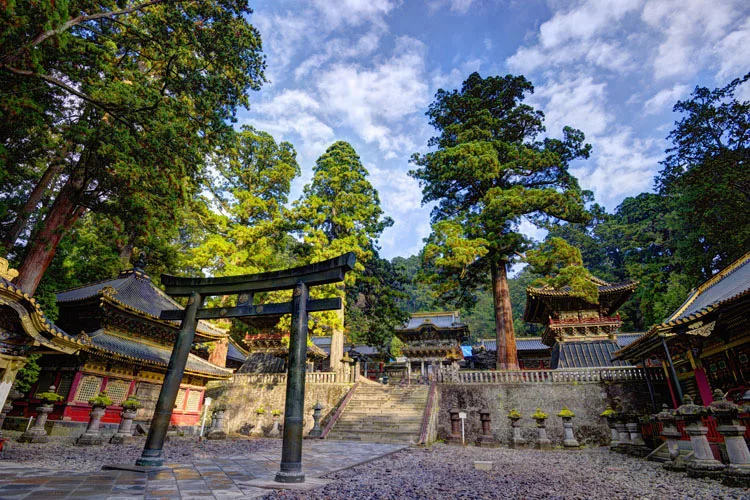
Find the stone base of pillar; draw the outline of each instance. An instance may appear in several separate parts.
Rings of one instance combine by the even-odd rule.
[[[722,483],[727,486],[745,488],[750,488],[750,464],[743,464],[741,465],[729,465],[724,469],[722,477]]]
[[[621,442],[620,441],[614,451],[618,452],[619,453],[627,454],[631,446],[631,443],[627,443]]]
[[[565,439],[563,442],[563,446],[566,448],[580,448],[580,443],[575,439]]]
[[[535,443],[535,447],[536,449],[545,450],[551,450],[552,448],[552,444],[551,440],[547,439],[540,439],[542,440],[537,440]]]
[[[644,445],[631,445],[627,450],[627,454],[631,456],[638,457],[642,458],[648,456],[652,450],[648,446]]]
[[[23,443],[46,443],[49,441],[49,437],[44,429],[37,429],[31,428],[19,437],[18,442]]]
[[[720,479],[726,466],[717,460],[711,460],[695,459],[688,461],[686,470],[688,477],[699,478],[703,478]]]
[[[610,441],[609,447],[610,451],[615,452],[617,452],[618,447],[620,443],[618,442],[620,441]]]
[[[88,446],[103,445],[103,439],[100,433],[95,434],[91,433],[90,434],[84,433],[76,440],[76,445]]]
[[[662,463],[662,467],[666,470],[674,472],[685,472],[687,467],[687,460],[680,455],[673,460]]]
[[[494,438],[493,436],[480,435],[477,440],[475,444],[477,447],[494,448],[501,446]]]
[[[212,430],[206,435],[206,439],[213,440],[223,440],[227,439],[227,435],[225,431],[221,430]]]
[[[461,446],[465,444],[463,443],[460,435],[456,436],[454,435],[450,435],[446,440],[446,444],[451,445],[457,446]]]
[[[112,444],[124,445],[131,444],[135,439],[133,435],[125,434],[116,434],[111,437],[109,442]]]
[[[511,448],[517,449],[524,448],[525,448],[527,444],[527,440],[522,438],[516,438],[514,437],[511,442],[510,444]]]

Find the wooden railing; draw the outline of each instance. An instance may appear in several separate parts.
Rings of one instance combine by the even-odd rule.
[[[230,381],[233,383],[260,384],[271,384],[276,385],[286,383],[286,373],[258,374],[251,374],[235,374]],[[335,372],[308,372],[306,375],[306,383],[315,383],[330,384],[337,383]],[[345,384],[350,381],[344,381]]]
[[[618,382],[625,381],[644,381],[646,374],[643,368],[633,367],[610,367],[606,368],[590,368],[534,370],[494,371],[459,371],[454,373],[441,371],[438,375],[438,382],[444,384],[456,383],[461,384],[523,384],[546,383],[590,383],[614,381]],[[664,379],[663,371],[649,369],[649,378],[653,381],[660,381]]]
[[[424,411],[420,434],[419,445],[428,445],[430,440],[430,428],[435,425],[435,419],[438,413],[437,402],[437,384],[433,381],[430,385],[427,403]]]

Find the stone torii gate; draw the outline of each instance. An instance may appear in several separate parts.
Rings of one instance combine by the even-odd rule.
[[[309,300],[309,288],[313,286],[342,282],[347,272],[353,269],[356,259],[352,252],[329,260],[291,269],[250,275],[212,278],[187,278],[162,275],[162,281],[168,295],[176,297],[189,297],[186,310],[162,311],[160,320],[181,320],[181,326],[170,359],[142,455],[135,464],[139,466],[162,466],[164,461],[163,447],[175,402],[199,319],[234,318],[247,318],[292,315],[290,338],[282,451],[280,469],[274,481],[285,483],[302,483],[305,479],[301,462],[302,451],[306,358],[308,326],[308,313],[341,309],[342,302],[340,298]],[[284,303],[253,304],[254,293],[293,289],[292,301]],[[222,308],[202,308],[205,297],[237,295],[237,306]]]

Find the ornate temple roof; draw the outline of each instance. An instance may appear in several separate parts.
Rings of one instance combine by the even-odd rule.
[[[425,326],[432,326],[438,329],[461,329],[466,328],[466,324],[460,322],[459,311],[453,311],[451,312],[439,312],[417,313],[413,313],[407,323],[401,328],[395,329],[398,331],[417,330]]]
[[[228,343],[227,359],[233,361],[240,363],[244,363],[247,358],[249,353],[244,349],[237,344],[231,336]]]
[[[691,292],[684,303],[662,323],[652,327],[646,335],[618,351],[613,355],[619,359],[641,359],[648,356],[653,350],[662,348],[660,337],[665,336],[673,336],[681,332],[689,324],[697,325],[702,318],[716,311],[726,307],[731,307],[750,296],[750,251],[712,277]]]
[[[629,362],[613,360],[612,355],[619,347],[615,341],[609,340],[602,340],[598,341],[582,341],[560,342],[556,343],[552,350],[551,363],[551,369],[572,368],[588,368],[597,367],[630,366]]]
[[[521,337],[516,339],[516,347],[518,352],[539,351],[549,351],[551,348],[543,343],[541,337]],[[615,335],[616,343],[619,348],[625,347],[643,336],[645,332],[631,332],[627,333],[620,333]],[[479,339],[478,344],[491,352],[496,350],[496,339]]]
[[[592,276],[589,279],[596,284],[599,291],[599,304],[591,304],[580,298],[571,295],[571,286],[566,286],[556,289],[549,286],[539,287],[530,286],[526,288],[527,300],[523,319],[527,322],[534,323],[546,324],[554,311],[567,310],[585,310],[598,308],[608,315],[613,314],[631,295],[638,285],[638,281],[632,281],[613,284]]]
[[[167,368],[171,354],[171,349],[157,344],[149,344],[123,336],[114,332],[99,330],[86,335],[80,335],[78,339],[83,342],[82,350],[101,356],[119,360],[134,361],[141,364],[154,366],[163,369]],[[189,354],[185,373],[204,376],[209,378],[224,379],[231,377],[233,370],[219,367],[193,354]]]
[[[138,268],[134,268],[120,273],[117,278],[105,280],[56,293],[57,301],[61,306],[90,301],[91,299],[100,298],[131,311],[149,316],[155,320],[162,321],[158,319],[162,310],[180,310],[184,308],[152,283],[148,275]],[[204,321],[198,321],[197,336],[209,339],[216,339],[226,337],[228,333]],[[174,324],[179,322],[166,322]]]

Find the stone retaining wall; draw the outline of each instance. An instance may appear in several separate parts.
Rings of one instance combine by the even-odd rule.
[[[495,438],[504,445],[509,445],[511,429],[507,416],[510,409],[517,409],[522,415],[523,437],[533,444],[536,436],[535,422],[529,417],[538,406],[550,416],[547,422],[547,432],[554,445],[561,445],[563,437],[562,420],[555,415],[566,405],[576,416],[573,420],[576,437],[581,444],[599,444],[608,442],[609,431],[605,421],[599,415],[614,396],[622,398],[626,408],[638,410],[645,408],[653,412],[647,386],[642,382],[591,383],[549,384],[544,383],[504,384],[439,384],[440,402],[438,424],[438,439],[446,439],[450,434],[449,409],[457,408],[468,413],[465,425],[466,443],[473,443],[480,433],[481,427],[478,410],[484,407],[491,409],[492,428]],[[660,391],[656,388],[657,407],[661,406],[662,401],[658,399]]]
[[[256,383],[244,380],[240,377],[234,377],[238,380],[232,380],[225,382],[213,382],[209,384],[205,395],[214,399],[212,406],[221,405],[226,407],[224,426],[225,430],[230,433],[249,434],[256,422],[255,410],[262,406],[266,412],[262,418],[261,426],[267,431],[272,427],[272,419],[271,412],[275,410],[284,411],[286,391],[286,380],[266,383]],[[313,407],[317,401],[323,405],[323,421],[330,414],[354,384],[307,382],[305,386],[304,425],[304,435],[313,427]]]

